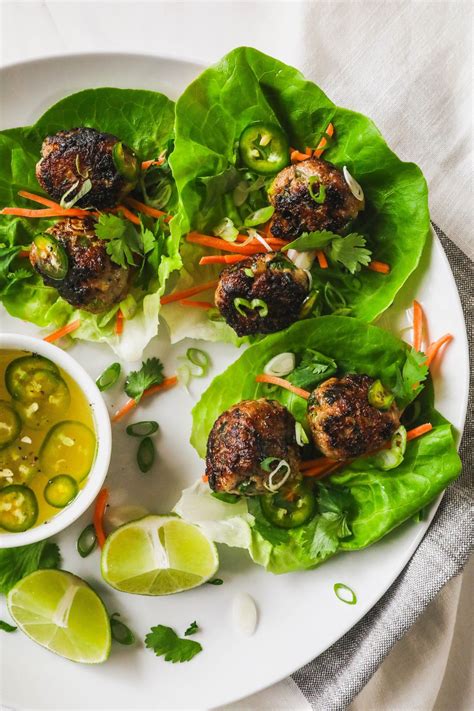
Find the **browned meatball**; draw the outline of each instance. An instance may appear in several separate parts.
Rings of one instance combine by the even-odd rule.
[[[45,275],[41,258],[34,242],[30,252],[30,260],[32,265],[41,275],[46,285],[55,287],[61,296],[73,306],[95,313],[105,311],[122,300],[126,296],[130,282],[131,270],[123,268],[113,262],[107,254],[104,241],[97,237],[94,230],[95,221],[91,218],[80,219],[70,218],[58,222],[45,233],[53,236],[65,250],[68,260],[68,271],[63,280],[53,279]]]
[[[271,252],[252,256],[223,270],[216,290],[215,299],[216,306],[227,322],[239,336],[260,333],[272,333],[286,328],[298,319],[302,305],[309,292],[309,277],[305,271],[296,267],[292,261],[282,254]],[[236,301],[236,299],[245,299],[248,304]],[[254,301],[254,308],[247,307]],[[259,300],[265,303],[261,304],[253,300]]]
[[[275,209],[271,226],[272,234],[280,238],[291,240],[306,232],[326,229],[340,234],[364,207],[364,200],[360,201],[353,195],[346,182],[342,171],[330,163],[321,159],[311,158],[297,164],[286,167],[275,178],[269,191],[269,199]],[[315,201],[310,192],[310,181],[312,177],[311,188],[314,195],[318,196],[322,185],[325,190],[324,201],[320,204]]]
[[[269,473],[260,466],[269,457],[284,460],[289,464],[291,473],[286,481],[294,480],[300,477],[298,449],[295,436],[295,420],[288,410],[275,401],[264,399],[243,401],[231,407],[216,420],[210,433],[207,446],[206,471],[211,489],[217,492],[225,492],[251,495],[268,493],[268,481]],[[278,475],[273,483],[279,484]]]
[[[374,383],[374,379],[366,375],[350,374],[340,378],[330,378],[316,388],[308,399],[308,419],[315,444],[326,457],[338,460],[348,460],[379,449],[388,441],[400,425],[398,407],[394,404],[387,410],[383,411],[369,404],[368,393],[370,386]]]
[[[91,128],[80,127],[58,133],[45,139],[42,146],[42,157],[36,166],[36,177],[42,188],[58,203],[68,190],[72,190],[67,197],[68,201],[78,194],[86,180],[90,180],[91,189],[75,203],[76,208],[92,206],[98,209],[113,207],[119,203],[137,184],[140,166],[137,158],[131,149],[120,143],[119,139],[111,134],[103,133]]]

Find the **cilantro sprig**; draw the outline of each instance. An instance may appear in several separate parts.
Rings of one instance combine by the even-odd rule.
[[[396,375],[397,380],[395,385],[392,389],[393,394],[400,403],[409,403],[423,390],[424,384],[429,372],[429,368],[426,364],[426,355],[411,348],[408,352],[405,362],[402,368],[398,368]]]
[[[300,251],[325,250],[327,255],[331,261],[346,268],[352,275],[361,270],[361,266],[366,266],[370,263],[372,254],[370,250],[366,248],[366,237],[357,233],[351,233],[343,237],[327,230],[304,233],[294,241],[284,247],[282,251],[293,249]]]
[[[124,268],[131,266],[136,266],[136,255],[142,255],[142,242],[139,234],[132,224],[116,215],[102,213],[95,227],[96,236],[107,242],[106,247],[106,252],[115,263]]]
[[[145,636],[145,643],[146,647],[153,650],[156,656],[163,656],[166,661],[174,663],[182,663],[190,660],[203,650],[201,644],[193,640],[180,638],[172,628],[162,625],[157,625]]]
[[[139,370],[130,372],[127,376],[124,389],[126,394],[138,403],[146,389],[162,383],[164,379],[163,366],[162,362],[157,357],[153,357],[143,362]]]

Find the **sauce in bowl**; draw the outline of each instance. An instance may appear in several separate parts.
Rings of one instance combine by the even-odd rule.
[[[85,484],[95,459],[97,444],[92,411],[82,390],[71,376],[45,357],[19,350],[0,350],[0,533],[21,532],[48,521],[75,499]]]

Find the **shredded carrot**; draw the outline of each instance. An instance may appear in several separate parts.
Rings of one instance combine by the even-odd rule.
[[[175,292],[167,295],[161,298],[161,304],[164,305],[177,301],[180,301],[187,298],[204,291],[215,289],[218,283],[218,280],[213,280],[191,288]]]
[[[118,337],[119,336],[123,333],[123,329],[124,323],[123,325],[124,318],[121,309],[118,309],[116,317],[115,328],[115,333]]]
[[[141,168],[142,170],[146,170],[153,165],[159,166],[163,164],[165,159],[164,156],[160,157],[156,160],[152,159],[151,160],[143,161],[141,164]]]
[[[318,467],[324,468],[337,462],[335,460],[324,457],[320,457],[320,458],[302,461],[300,465],[300,470],[304,471],[308,469],[314,469]]]
[[[448,343],[453,340],[453,336],[448,333],[429,346],[426,353],[427,357],[425,364],[430,367],[440,350],[443,345]]]
[[[163,380],[161,384],[153,386],[144,391],[142,397],[147,397],[159,392],[169,389],[177,384],[178,380],[176,375]],[[112,418],[112,422],[117,422],[123,418],[127,414],[139,404],[134,398],[131,398],[116,412]]]
[[[115,214],[120,213],[127,219],[131,222],[136,225],[140,225],[140,219],[124,205],[119,205],[109,211]]]
[[[291,384],[290,382],[284,379],[279,377],[266,374],[260,374],[255,377],[256,382],[261,383],[273,384],[282,387],[299,396],[303,398],[308,399],[311,394],[307,391]]]
[[[103,488],[98,495],[95,504],[93,518],[93,523],[96,536],[100,549],[105,545],[106,537],[104,530],[103,523],[104,514],[106,509],[109,492],[107,488]]]
[[[316,255],[319,265],[321,269],[325,269],[328,268],[328,264],[327,259],[325,253],[321,250],[316,250]]]
[[[227,242],[220,238],[213,237],[193,232],[189,232],[186,238],[188,242],[224,251],[249,255],[265,252],[264,246],[259,243],[254,245],[245,245]]]
[[[18,257],[21,258],[29,258],[30,254],[30,250],[22,250],[18,253]]]
[[[172,217],[165,212],[161,210],[156,209],[141,202],[132,197],[128,196],[125,200],[125,202],[139,212],[140,212],[151,217],[157,218],[164,217],[170,220]]]
[[[414,300],[413,305],[413,347],[416,351],[420,351],[422,347],[423,335],[423,326],[424,316],[422,307],[418,301]]]
[[[208,475],[204,474],[203,474],[201,478],[201,479],[203,483],[207,483],[209,478],[208,479]]]
[[[317,147],[312,156],[319,158],[327,147],[327,140],[324,135],[319,142]],[[334,133],[334,127],[332,123],[329,123],[326,129],[325,133],[330,137],[332,137]]]
[[[199,264],[200,266],[211,264],[233,264],[243,260],[248,257],[245,255],[235,254],[237,255],[215,255],[205,256],[200,259]]]
[[[208,310],[209,309],[214,308],[214,303],[206,301],[184,300],[180,300],[180,306],[199,308]]]
[[[57,208],[35,209],[31,209],[11,207],[5,207],[0,212],[0,214],[29,218],[68,217],[84,217],[96,214],[90,211],[74,208],[67,209]]]
[[[80,319],[77,319],[59,328],[47,336],[42,340],[51,343],[72,332],[79,328],[81,324]]]
[[[372,271],[384,274],[386,274],[390,273],[390,266],[387,264],[383,262],[373,260],[366,266]]]
[[[18,195],[24,198],[28,199],[32,201],[51,208],[63,209],[60,204],[49,199],[45,197],[34,194],[27,191],[19,191]]]
[[[410,441],[425,434],[433,429],[432,423],[426,423],[407,431],[407,441]]]
[[[292,162],[301,162],[311,157],[311,153],[309,154],[303,153],[297,150],[293,150],[290,155],[290,158]]]
[[[333,463],[328,463],[324,466],[315,467],[306,469],[302,472],[304,477],[315,477],[324,476],[337,469],[342,466],[345,462],[331,462]]]

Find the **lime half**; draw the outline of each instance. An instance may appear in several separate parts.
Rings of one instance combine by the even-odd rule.
[[[166,516],[150,515],[136,521],[123,525],[108,537],[103,549],[101,563],[102,574],[106,582],[118,590],[131,593],[149,595],[167,595],[199,586],[213,576],[218,567],[218,557],[216,547],[199,528],[182,520],[176,516]]]
[[[111,644],[111,635],[109,618],[105,607],[99,597],[83,580],[68,572],[56,570],[38,570],[19,581],[8,593],[8,607],[11,615],[20,629],[37,643],[55,653],[73,661],[92,664],[105,661],[109,656]]]

